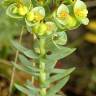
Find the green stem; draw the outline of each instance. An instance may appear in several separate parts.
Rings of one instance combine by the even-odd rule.
[[[40,78],[39,76],[40,80],[40,96],[46,96],[46,88],[42,85],[44,85],[46,81],[46,77],[45,66],[44,58],[45,54],[45,39],[46,38],[42,37],[40,39],[40,57],[39,62],[40,60],[40,67],[39,65],[40,71]]]

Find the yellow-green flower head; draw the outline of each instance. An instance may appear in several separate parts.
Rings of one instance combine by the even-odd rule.
[[[54,32],[56,32],[57,28],[55,24],[56,23],[54,23],[50,21],[45,23],[47,25],[47,29],[46,32],[48,35]]]
[[[43,7],[39,6],[40,7],[34,7],[31,11],[27,13],[26,18],[27,24],[32,25],[35,23],[39,22],[43,20],[45,16],[45,9]]]
[[[26,15],[27,11],[28,13],[28,8],[26,6],[22,5],[21,4],[18,8],[18,14],[22,16]]]
[[[69,29],[74,29],[76,27],[77,23],[76,19],[73,17],[71,16],[70,15],[66,21],[67,25],[66,23],[66,28]]]
[[[56,16],[59,22],[60,23],[64,25],[66,24],[65,20],[68,19],[69,15],[69,10],[67,6],[63,4],[61,4],[57,10],[57,14],[56,15],[58,16]]]
[[[73,29],[73,27],[75,27],[77,22],[74,17],[69,14],[70,13],[68,8],[67,5],[61,4],[57,10],[57,12],[54,17],[57,25],[58,26],[62,29]]]
[[[36,7],[32,9],[32,11],[34,14],[34,18],[36,21],[40,21],[44,19],[45,15],[45,9],[42,7]]]
[[[31,11],[27,13],[27,17],[26,15],[28,21],[33,21],[34,19],[34,13]]]
[[[40,23],[35,26],[34,26],[33,30],[36,34],[41,35],[49,35],[53,33],[54,32],[56,32],[57,28],[55,24],[56,23],[54,23],[50,21],[49,22],[45,22],[45,23],[42,22]]]
[[[14,4],[10,4],[10,5],[7,9],[6,11],[7,15],[13,18],[17,18],[15,19],[19,18],[18,19],[25,17],[25,15],[26,15],[28,11],[28,7],[23,4],[22,4],[12,3]]]
[[[45,23],[41,22],[42,23],[39,23],[35,26],[34,26],[32,30],[34,30],[32,31],[38,35],[40,35],[40,36],[45,34],[47,29],[47,25]]]
[[[74,13],[76,17],[82,24],[87,25],[89,21],[87,17],[88,12],[86,4],[82,1],[81,0],[77,0],[74,6]]]

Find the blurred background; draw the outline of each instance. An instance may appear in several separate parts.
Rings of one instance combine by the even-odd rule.
[[[76,68],[76,70],[72,73],[70,81],[67,84],[62,90],[66,95],[67,96],[96,96],[96,0],[84,0],[86,3],[88,7],[89,12],[88,17],[90,21],[90,23],[86,26],[80,26],[78,29],[70,31],[67,32],[68,37],[68,41],[67,46],[77,48],[77,50],[71,55],[59,61],[58,62],[56,66],[56,67],[61,68],[67,68],[75,66]],[[16,39],[18,40],[20,34],[21,26],[21,25],[25,23],[20,21],[14,20],[12,19],[7,16],[6,16],[4,7],[0,5],[0,96],[7,96],[8,92],[8,88],[11,74],[12,64],[10,63],[13,59],[14,61],[15,53],[16,50],[15,50],[10,42],[10,40]],[[32,36],[25,30],[24,34],[23,35],[23,39],[22,41],[25,45],[26,46],[30,48],[30,43],[32,43]],[[28,77],[29,79],[29,76],[22,72],[17,72],[17,73],[14,79],[20,81],[22,84]],[[17,96],[19,95],[14,95],[19,93],[14,89],[14,93],[15,93],[13,96]]]

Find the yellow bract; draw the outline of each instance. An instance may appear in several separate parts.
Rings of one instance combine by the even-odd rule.
[[[40,23],[36,26],[35,26],[33,30],[34,30],[34,32],[41,36],[42,35],[44,35],[46,33],[47,29],[47,25],[44,23],[42,22]]]
[[[87,18],[88,12],[86,4],[82,1],[81,0],[77,0],[75,4],[74,3],[73,11],[74,9],[74,14],[77,20],[81,23],[85,25],[87,25],[89,23],[89,19]]]
[[[76,15],[83,18],[87,17],[88,11],[85,9],[81,9],[79,8],[74,11],[75,12],[75,16]]]
[[[34,18],[36,21],[40,21],[45,17],[40,14],[41,13],[36,12],[34,14]]]
[[[29,12],[27,15],[27,20],[29,21],[33,21],[35,17],[33,12]]]
[[[75,18],[69,15],[68,17],[67,15],[67,18],[66,23],[67,21],[67,26],[65,27],[70,28],[74,28],[75,25],[76,27],[76,22]]]
[[[61,13],[60,11],[58,18],[61,19],[65,19],[68,15],[68,13],[63,11]]]
[[[19,15],[25,16],[24,15],[28,12],[28,8],[25,6],[20,6],[18,9],[18,11]]]
[[[55,23],[48,21],[50,22],[46,22],[47,28],[46,32],[48,35],[52,33],[52,32],[56,32],[57,28],[55,24]]]
[[[52,26],[49,24],[47,24],[47,31],[52,31],[53,30],[53,26]]]

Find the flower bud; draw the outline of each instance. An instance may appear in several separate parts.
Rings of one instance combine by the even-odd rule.
[[[56,27],[55,23],[49,21],[45,23],[47,25],[47,29],[46,34],[49,35],[52,33],[57,31],[57,25]]]
[[[44,35],[46,33],[47,29],[47,25],[43,23],[42,23],[38,24],[38,25],[34,27],[34,32],[38,34],[39,35]]]

